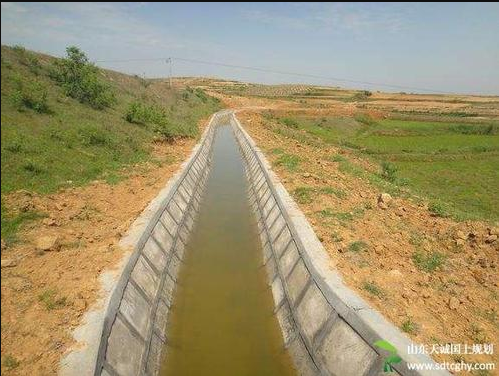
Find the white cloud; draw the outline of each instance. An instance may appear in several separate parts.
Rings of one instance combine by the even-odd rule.
[[[300,30],[306,30],[325,33],[344,32],[352,32],[359,35],[364,35],[370,32],[375,31],[397,32],[402,29],[402,14],[393,7],[377,4],[339,3],[295,3],[290,15],[284,15],[280,13],[258,10],[248,10],[243,12],[243,17],[249,20],[285,28]]]

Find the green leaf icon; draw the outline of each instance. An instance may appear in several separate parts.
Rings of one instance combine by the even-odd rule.
[[[396,354],[397,352],[396,348],[391,344],[387,341],[383,340],[379,340],[375,342],[374,341],[374,345],[378,347],[388,351],[391,353]]]

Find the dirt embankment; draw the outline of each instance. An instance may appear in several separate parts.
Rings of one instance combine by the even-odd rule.
[[[311,145],[275,132],[272,120],[264,119],[254,107],[251,99],[234,99],[225,97],[225,103],[233,109],[242,104],[243,111],[238,114],[243,124],[271,162],[286,188],[293,194],[331,257],[331,267],[340,271],[346,283],[417,343],[430,345],[496,343],[499,336],[499,254],[498,227],[479,222],[456,222],[448,218],[440,218],[431,214],[424,199],[383,196],[380,203],[381,188],[344,168],[346,163],[373,171],[376,167],[343,149],[322,143],[318,140]],[[432,354],[437,361],[498,362],[499,356],[494,349],[494,354],[462,355]],[[299,156],[299,168],[293,171],[275,161],[286,154]],[[270,101],[273,108],[286,109],[285,103]],[[341,114],[348,109],[346,104],[337,109]]]
[[[5,202],[9,209],[22,211],[35,210],[47,216],[30,224],[19,235],[20,241],[12,246],[2,250],[1,292],[2,296],[1,322],[2,374],[15,375],[53,375],[57,373],[60,358],[73,344],[71,330],[80,324],[83,313],[97,300],[100,287],[98,277],[103,270],[114,267],[124,253],[117,245],[120,238],[127,230],[129,226],[172,176],[195,144],[195,140],[180,140],[173,145],[165,144],[155,144],[155,156],[164,163],[159,166],[153,163],[134,166],[125,171],[127,178],[113,186],[99,180],[85,187],[71,188],[46,196],[22,192],[13,193],[5,197]]]
[[[243,123],[270,160],[275,162],[279,156],[270,151],[278,149],[300,157],[301,172],[292,172],[281,166],[274,167],[285,186],[295,197],[331,257],[331,266],[340,271],[346,283],[419,344],[456,344],[495,343],[499,337],[498,319],[499,309],[499,243],[497,239],[499,229],[479,222],[456,223],[450,219],[432,216],[425,203],[397,197],[385,199],[385,203],[379,202],[381,191],[363,179],[340,171],[339,164],[330,158],[339,152],[335,147],[312,147],[292,139],[276,135],[257,114],[244,113],[239,115]],[[499,361],[498,354],[463,356],[468,361]],[[460,361],[459,357],[436,355],[437,360]],[[417,253],[421,255],[419,261],[415,261]]]

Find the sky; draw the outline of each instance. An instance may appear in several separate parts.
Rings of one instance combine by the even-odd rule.
[[[1,44],[13,45],[19,44],[33,50],[57,56],[64,55],[66,46],[75,45],[83,49],[92,61],[120,60],[157,58],[162,60],[152,61],[98,62],[99,66],[149,77],[167,77],[169,68],[164,58],[175,57],[319,76],[314,78],[255,71],[173,60],[173,76],[207,76],[261,83],[305,83],[389,91],[425,92],[421,89],[439,92],[499,95],[499,3],[146,3],[17,3],[1,2]],[[363,84],[340,80],[348,80],[371,83]],[[394,88],[382,85],[404,86]]]

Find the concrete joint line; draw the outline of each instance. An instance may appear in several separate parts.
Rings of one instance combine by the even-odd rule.
[[[146,301],[150,306],[152,304],[152,300],[151,299],[137,282],[131,277],[130,276],[129,282],[139,293]]]
[[[137,330],[131,322],[120,312],[118,312],[116,318],[123,322],[123,323],[134,337],[142,342],[145,342],[145,340],[141,333]]]
[[[291,236],[290,238],[286,244],[286,245],[283,250],[279,256],[279,263],[280,261],[286,253],[287,253],[288,249],[292,243],[294,243],[293,239]]]
[[[275,242],[280,236],[287,227],[288,227],[286,222],[285,222],[282,227],[276,234],[275,238],[270,240],[272,240],[272,242]],[[274,224],[276,223],[275,221]]]
[[[110,376],[121,376],[114,368],[113,366],[106,361],[105,361],[103,365],[103,369],[104,368],[106,372],[108,372]]]
[[[314,283],[312,278],[310,277],[312,276],[308,276],[307,280],[301,291],[299,293],[297,297],[296,296],[296,301],[292,302],[292,307],[295,311],[301,303],[304,297],[308,291]]]
[[[161,218],[158,221],[159,224],[164,228],[171,238],[175,237],[174,236],[171,231],[163,222]],[[167,211],[167,214],[171,216]]]
[[[312,347],[315,353],[319,348],[320,348],[326,336],[330,331],[335,322],[340,319],[337,313],[333,310],[332,309],[327,319],[323,324],[314,337],[312,341]]]
[[[299,261],[303,261],[301,257],[299,256],[291,268],[288,273],[285,277],[286,282],[294,271],[299,263],[301,262]]]
[[[142,252],[142,256],[146,262],[153,271],[154,275],[155,273],[156,277],[158,277],[162,274],[161,273],[154,264],[144,252]]]

